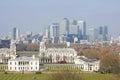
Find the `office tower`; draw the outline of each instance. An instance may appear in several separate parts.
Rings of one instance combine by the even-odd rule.
[[[11,39],[12,39],[12,32],[9,32],[8,38]]]
[[[79,27],[79,34],[78,34],[81,39],[85,40],[86,38],[86,22],[84,21],[78,21],[77,23]]]
[[[69,27],[69,33],[67,41],[73,43],[74,42],[74,38],[77,37],[78,37],[78,28],[79,30],[78,25],[72,24],[70,24]]]
[[[94,28],[92,27],[88,29],[88,39],[91,43],[91,41],[96,41],[97,39],[97,30]]]
[[[78,29],[79,29],[78,25],[70,25],[69,28],[69,36],[71,34],[78,35]]]
[[[46,43],[50,43],[50,26],[48,26],[47,28],[46,26],[43,36],[43,41]]]
[[[107,35],[108,34],[108,30],[107,26],[100,26],[99,29],[99,34],[103,35]]]
[[[99,41],[107,41],[108,39],[108,30],[107,26],[101,26],[98,28],[98,32],[99,36],[98,35]]]
[[[75,20],[70,20],[69,23],[69,25],[77,25],[77,21]]]
[[[49,39],[50,37],[50,26],[49,26],[45,29],[44,33],[44,37]]]
[[[13,40],[19,40],[20,33],[19,29],[15,28],[13,28],[13,35],[12,33],[13,37]]]
[[[68,35],[69,33],[69,20],[66,18],[64,18],[60,23],[60,35]]]
[[[32,40],[32,32],[31,31],[27,31],[26,34],[26,39],[30,44]]]
[[[59,24],[58,23],[54,23],[50,25],[50,37],[52,41],[52,43],[58,43],[59,39]]]

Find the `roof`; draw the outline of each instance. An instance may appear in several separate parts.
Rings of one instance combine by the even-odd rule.
[[[72,48],[48,48],[47,51],[66,51],[64,52],[69,51],[73,51],[77,52]]]
[[[86,59],[88,58],[81,56],[83,57],[80,57],[78,58],[86,62],[95,62],[100,60],[94,59]]]
[[[38,60],[39,62],[39,59],[35,57],[36,58],[25,56],[21,56],[23,57],[19,57],[14,59],[10,59],[10,61],[33,61],[36,60],[34,61]]]
[[[1,48],[0,51],[0,53],[5,53],[10,51],[10,49],[8,48]]]

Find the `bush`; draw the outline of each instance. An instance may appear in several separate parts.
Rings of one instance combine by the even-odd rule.
[[[5,74],[7,74],[6,70],[4,73]]]
[[[42,72],[38,71],[34,74],[42,74],[40,73]]]
[[[47,80],[83,80],[81,76],[79,74],[70,72],[71,71],[66,71],[64,72],[60,72],[53,74],[51,74],[51,77]]]

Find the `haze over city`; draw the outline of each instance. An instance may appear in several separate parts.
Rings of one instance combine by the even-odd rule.
[[[34,33],[39,33],[43,32],[44,28],[54,22],[59,22],[65,17],[70,19],[73,20],[73,19],[78,20],[85,20],[86,22],[87,27],[97,27],[101,26],[106,25],[108,26],[109,32],[112,36],[118,36],[118,35],[120,31],[120,22],[119,24],[120,18],[120,9],[119,11],[120,4],[119,6],[120,0],[89,0],[91,1],[85,0],[46,0],[7,0],[1,0],[0,3],[0,36],[8,35],[9,32],[12,31],[12,28],[15,27],[19,28],[21,32],[21,33],[25,33],[27,31],[31,31]]]

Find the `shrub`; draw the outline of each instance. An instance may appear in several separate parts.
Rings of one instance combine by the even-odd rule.
[[[79,74],[68,71],[64,71],[66,72],[60,72],[53,74],[51,74],[51,77],[47,80],[83,80],[81,76]]]
[[[38,71],[34,74],[42,74],[40,73],[42,72]]]

